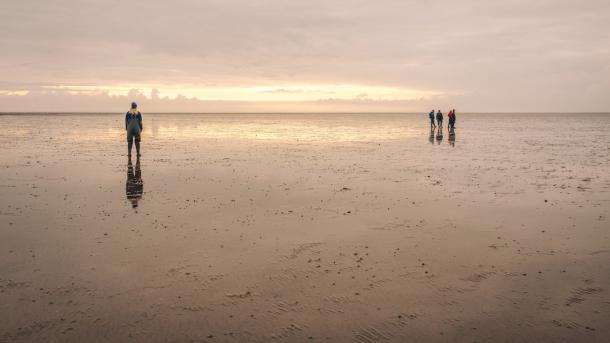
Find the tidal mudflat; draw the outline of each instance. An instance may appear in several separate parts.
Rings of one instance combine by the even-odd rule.
[[[610,333],[610,114],[459,114],[455,136],[430,134],[427,115],[297,115],[192,115],[144,114],[143,157],[128,164],[122,114],[0,115],[0,342],[269,342],[326,341],[349,342],[609,342]]]

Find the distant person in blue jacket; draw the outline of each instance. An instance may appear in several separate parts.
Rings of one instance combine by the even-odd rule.
[[[140,150],[141,133],[143,129],[142,121],[142,117],[141,113],[137,109],[137,105],[134,101],[131,104],[131,109],[126,113],[125,120],[125,128],[127,132],[128,150],[128,155],[131,159],[132,146],[134,141],[136,147],[137,157],[141,157]]]
[[[435,124],[435,112],[433,109],[430,113],[429,111],[429,117],[431,124],[431,128],[435,128],[436,127]]]

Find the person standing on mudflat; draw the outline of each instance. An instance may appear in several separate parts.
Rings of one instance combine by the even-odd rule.
[[[429,111],[429,117],[431,124],[431,128],[435,128],[436,127],[435,124],[435,115],[434,117],[435,112],[433,109],[430,113]]]
[[[436,115],[437,122],[438,124],[439,130],[442,129],[443,115],[441,111],[442,110],[438,110],[437,114]]]
[[[141,131],[143,130],[142,121],[142,117],[141,113],[137,109],[137,104],[134,102],[132,102],[130,110],[126,113],[125,120],[125,128],[127,132],[128,150],[128,156],[131,157],[131,154],[133,142],[135,142],[137,157],[141,157],[140,151]]]
[[[447,125],[447,129],[449,130],[453,130],[455,127],[455,109],[452,110],[448,112],[450,113],[446,116],[449,118],[449,125]]]
[[[448,129],[450,130],[454,129],[455,125],[455,119],[456,121],[455,113],[455,109],[454,109],[450,111],[448,115],[449,122]]]

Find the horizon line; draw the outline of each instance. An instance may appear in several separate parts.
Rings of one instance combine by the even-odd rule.
[[[404,114],[427,114],[428,111],[414,112],[406,112],[386,111],[374,112],[370,111],[364,112],[349,112],[343,111],[339,112],[327,111],[305,112],[293,111],[271,112],[264,111],[250,112],[236,112],[232,111],[224,112],[217,111],[211,112],[144,112],[147,114],[179,114],[177,115],[190,114]],[[460,111],[456,113],[467,114],[610,114],[610,112],[592,111],[577,112],[573,111],[562,112],[556,111],[498,111],[494,112],[490,111]],[[107,114],[111,115],[124,113],[121,111],[114,112],[106,111],[0,111],[0,115],[27,114],[37,115],[56,114]]]

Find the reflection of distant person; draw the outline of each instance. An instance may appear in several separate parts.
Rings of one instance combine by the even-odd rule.
[[[137,157],[140,157],[140,149],[141,131],[143,130],[142,121],[142,117],[141,113],[137,109],[137,104],[134,102],[132,102],[130,110],[126,113],[125,120],[125,128],[127,132],[128,150],[128,155],[131,156],[132,146],[134,140],[135,142],[137,154]]]
[[[438,127],[442,129],[443,115],[441,111],[442,110],[438,110],[437,115],[436,113],[437,124],[438,122]]]
[[[434,112],[436,111],[432,110],[429,114],[429,118],[431,123],[431,128],[435,128],[435,117]]]
[[[449,144],[453,147],[455,146],[455,132],[454,128],[450,128],[452,129],[449,129],[449,136],[448,140]]]
[[[455,127],[456,116],[455,115],[455,109],[452,109],[448,114],[448,118],[449,122],[448,125],[448,129],[454,129]]]
[[[438,144],[440,145],[440,144],[443,139],[443,132],[441,127],[439,127],[437,131],[436,139]]]
[[[435,144],[434,143],[435,132],[434,127],[431,127],[430,135],[429,137],[429,141],[431,144]]]
[[[140,161],[141,160],[137,159],[135,167],[135,172],[132,164],[131,159],[129,159],[127,171],[126,190],[126,195],[127,199],[131,202],[133,208],[136,208],[138,205],[138,201],[142,198],[143,192],[143,181],[141,176]]]

